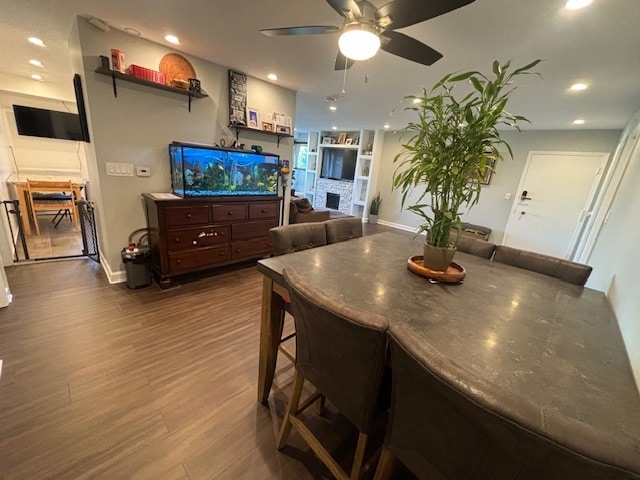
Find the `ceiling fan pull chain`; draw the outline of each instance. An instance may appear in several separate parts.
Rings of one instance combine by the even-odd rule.
[[[343,80],[343,87],[341,93],[341,97],[344,97],[346,93],[346,89],[347,69],[347,64],[348,60],[345,56],[345,66]]]

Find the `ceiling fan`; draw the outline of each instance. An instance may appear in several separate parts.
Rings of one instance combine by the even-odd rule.
[[[406,59],[425,65],[431,65],[441,58],[442,54],[421,42],[395,30],[425,21],[469,4],[476,0],[392,0],[378,9],[367,0],[326,0],[327,3],[345,19],[342,27],[317,25],[264,29],[260,30],[264,35],[271,36],[305,35],[334,33],[342,30],[339,42],[339,50],[335,64],[335,70],[349,69],[357,60],[365,60],[374,56],[379,49]]]

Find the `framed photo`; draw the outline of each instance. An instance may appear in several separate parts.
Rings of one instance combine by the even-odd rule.
[[[323,137],[322,138],[322,144],[328,145],[333,143],[332,140],[334,140],[334,137],[329,136],[325,136]]]
[[[246,107],[247,127],[252,128],[259,129],[261,125],[260,122],[260,117],[259,112],[257,109],[250,107]]]
[[[482,176],[480,179],[475,177],[469,178],[469,182],[476,182],[482,185],[489,185],[491,181],[495,166],[496,162],[496,158],[492,156],[487,156],[488,160]]]
[[[345,134],[344,132],[339,134],[337,142],[339,144],[345,144],[346,138],[346,132]]]
[[[262,130],[265,131],[272,132],[274,131],[274,127],[272,122],[268,122],[264,121],[262,123]]]
[[[287,135],[290,135],[291,133],[291,127],[282,125],[276,125],[276,133]]]
[[[347,145],[352,145],[353,139],[354,138],[346,138],[345,143]]]

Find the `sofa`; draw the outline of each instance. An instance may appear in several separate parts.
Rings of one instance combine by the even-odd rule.
[[[289,224],[315,222],[322,222],[334,218],[350,217],[349,216],[335,210],[323,209],[315,210],[307,198],[292,198],[290,202],[289,219]]]

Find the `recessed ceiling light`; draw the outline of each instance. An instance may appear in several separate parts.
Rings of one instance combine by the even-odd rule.
[[[587,89],[587,85],[583,83],[574,83],[570,88],[570,90],[575,91],[582,91]]]
[[[38,60],[34,59],[32,59],[28,61],[32,66],[41,67],[42,69],[43,65],[42,62]]]
[[[269,73],[267,76],[268,79],[274,81],[275,81],[279,78],[278,77],[277,75],[273,73]]]
[[[419,98],[414,98],[413,100],[413,104],[418,104],[422,102],[423,101]]]
[[[43,81],[43,80],[42,76],[37,74],[33,74],[32,76],[31,74],[31,78],[38,81]]]
[[[592,0],[568,0],[566,4],[565,3],[565,8],[566,8],[570,10],[574,10],[586,7],[592,3]]]
[[[337,130],[337,126],[332,126],[332,130]]]
[[[329,110],[334,111],[338,110],[336,109],[338,108],[334,105],[330,105],[329,108]]]
[[[384,129],[389,129],[390,127],[391,126],[387,123],[386,122],[383,126]]]
[[[576,125],[581,125],[585,124],[585,120],[583,119],[577,119],[573,121],[573,124]]]
[[[28,41],[33,44],[41,47],[45,47],[46,46],[42,40],[36,37],[30,37],[29,36]]]
[[[169,34],[164,37],[167,42],[177,45],[180,44],[180,41],[178,37],[174,35]]]

